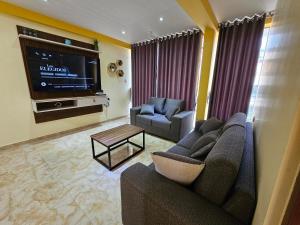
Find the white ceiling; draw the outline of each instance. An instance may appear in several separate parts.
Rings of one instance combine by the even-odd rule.
[[[177,3],[176,0],[49,0],[45,2],[44,0],[6,0],[6,1],[43,14],[49,16],[101,33],[131,43],[151,38],[153,38],[153,34],[159,36],[196,27],[195,23],[192,20]],[[164,18],[163,22],[159,21],[160,16]],[[122,30],[127,33],[122,34]]]
[[[256,13],[268,12],[273,10],[276,8],[277,0],[209,0],[209,1],[218,21],[221,22],[229,20],[232,20],[236,18],[241,18],[245,16],[251,16],[255,14]]]

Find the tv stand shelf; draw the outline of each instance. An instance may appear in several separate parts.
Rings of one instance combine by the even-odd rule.
[[[73,117],[83,115],[101,112],[103,112],[103,106],[101,105],[95,105],[93,106],[89,106],[77,108],[67,108],[59,110],[54,111],[50,111],[42,112],[38,113],[34,112],[34,116],[36,124],[37,123],[41,123],[56,120]]]
[[[103,112],[103,106],[109,106],[109,99],[104,93],[103,95],[97,96],[76,97],[72,98],[45,99],[41,100],[32,100],[32,105],[35,119],[36,123],[46,122],[49,121],[81,115],[99,112]]]

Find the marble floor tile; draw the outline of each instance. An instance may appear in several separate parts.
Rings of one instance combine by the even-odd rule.
[[[113,171],[109,171],[92,158],[90,135],[102,131],[124,124],[129,122],[127,118],[120,119],[103,123],[97,127],[83,131],[55,138],[28,144],[21,145],[0,151],[1,162],[0,165],[0,225],[41,225],[56,224],[73,225],[77,224],[84,225],[121,225],[121,207],[120,184],[120,174],[128,167],[138,162],[148,165],[152,162],[150,153],[156,151],[165,151],[175,144],[173,143],[150,135],[146,135],[146,146],[145,150]],[[132,141],[142,145],[142,136],[140,135],[132,138]],[[103,146],[97,145],[96,150],[100,152],[106,150]]]

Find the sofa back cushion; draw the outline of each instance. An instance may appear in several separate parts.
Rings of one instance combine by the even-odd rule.
[[[246,115],[243,113],[236,113],[228,119],[224,125],[223,128],[222,132],[224,132],[224,131],[232,126],[240,126],[245,128]]]
[[[169,99],[167,98],[165,102],[165,104],[163,110],[163,114],[165,114],[169,109],[174,108],[178,108],[178,112],[180,112],[184,110],[184,104],[185,104],[184,100],[176,99]]]
[[[255,161],[253,137],[253,128],[251,123],[246,123],[246,139],[241,163],[236,181],[223,207],[227,212],[241,221],[245,224],[251,224],[252,219],[256,204],[256,197],[255,166]]]
[[[201,134],[205,134],[211,131],[219,129],[224,123],[220,120],[219,120],[216,118],[212,117],[210,118],[203,122],[204,123],[200,126],[199,131]]]
[[[165,116],[168,120],[172,121],[171,120],[174,114],[175,115],[178,111],[179,113],[179,108],[175,107],[177,106],[171,106],[173,107],[169,107],[165,114]]]
[[[206,167],[199,177],[195,181],[193,185],[194,191],[198,193],[212,202],[218,205],[222,205],[225,199],[234,183],[238,173],[242,157],[245,140],[245,128],[240,126],[232,126],[224,131],[224,132],[219,138],[214,146],[207,156],[205,160]]]
[[[154,111],[157,113],[163,114],[164,107],[166,99],[164,98],[151,97],[148,102],[148,104],[150,104],[154,105]]]
[[[191,148],[192,152],[194,152],[211,143],[212,142],[216,142],[219,136],[219,130],[213,130],[215,131],[211,131],[203,135],[193,144]]]

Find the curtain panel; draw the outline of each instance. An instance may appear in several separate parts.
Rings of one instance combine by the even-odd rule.
[[[197,70],[200,57],[201,31],[194,31],[175,35],[159,39],[158,52],[159,57],[158,59],[157,82],[157,96],[161,97],[179,99],[185,100],[185,106],[186,110],[194,110],[196,103]]]
[[[153,39],[153,41],[136,44],[131,45],[132,72],[132,104],[134,107],[146,103],[151,96],[155,96],[156,84],[155,79],[156,81],[156,75],[157,53],[157,41]]]
[[[221,24],[219,32],[219,36],[212,89],[208,115],[209,117],[213,116],[223,120],[227,120],[232,115],[237,112],[242,112],[247,113],[250,97],[255,76],[257,63],[263,34],[265,19],[265,15],[263,16],[256,16],[252,19],[245,19],[241,22],[236,22],[232,24]]]

